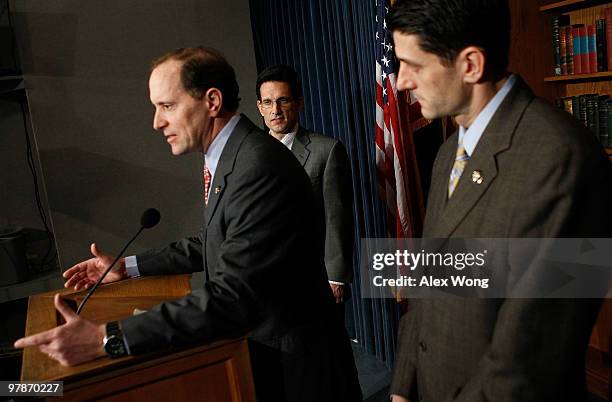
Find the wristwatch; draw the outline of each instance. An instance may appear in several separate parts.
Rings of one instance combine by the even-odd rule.
[[[127,354],[126,346],[119,322],[116,321],[106,322],[106,335],[104,338],[103,343],[105,352],[111,357],[114,358],[124,356]]]

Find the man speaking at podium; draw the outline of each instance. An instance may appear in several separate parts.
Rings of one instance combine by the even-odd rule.
[[[56,307],[68,322],[60,327],[16,341],[15,347],[36,346],[63,365],[74,365],[106,355],[139,354],[243,335],[250,331],[249,343],[257,400],[264,401],[350,401],[362,400],[348,337],[342,325],[334,319],[332,295],[328,284],[323,261],[323,240],[316,237],[313,194],[308,177],[294,156],[279,142],[262,132],[243,115],[237,114],[239,89],[233,69],[218,51],[208,48],[186,48],[174,50],[154,62],[149,82],[150,98],[155,109],[154,128],[163,132],[174,156],[199,151],[205,154],[204,179],[204,223],[197,236],[182,239],[165,247],[122,259],[105,279],[106,283],[142,275],[180,274],[204,270],[204,285],[180,300],[163,303],[146,313],[102,325],[77,317],[56,295]],[[98,249],[94,243],[91,247],[93,258],[75,265],[64,273],[67,286],[78,290],[91,287],[114,258]],[[109,338],[120,344],[108,348]]]

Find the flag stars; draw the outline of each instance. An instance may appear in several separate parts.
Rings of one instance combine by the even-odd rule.
[[[387,76],[386,72],[384,70],[382,73],[382,79],[383,81],[386,80]]]
[[[390,60],[385,57],[387,56],[382,56],[384,57],[380,60],[385,64],[385,67],[388,67],[390,62]]]

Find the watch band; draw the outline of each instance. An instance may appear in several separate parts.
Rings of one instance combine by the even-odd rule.
[[[118,321],[110,321],[106,323],[106,336],[109,337],[114,335],[116,336],[122,333],[121,332],[120,326]]]
[[[125,356],[127,353],[127,346],[124,339],[119,322],[116,321],[106,322],[106,335],[104,338],[104,350],[109,356],[113,358]]]

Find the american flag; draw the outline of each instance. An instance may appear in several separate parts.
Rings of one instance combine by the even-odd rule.
[[[377,13],[376,18],[377,29],[376,36],[376,158],[379,191],[386,204],[388,229],[389,234],[394,237],[405,237],[413,235],[410,225],[409,209],[407,190],[406,159],[399,116],[398,97],[396,86],[397,63],[394,54],[392,43],[391,34],[386,25],[386,18],[390,5],[388,0],[376,0]]]

